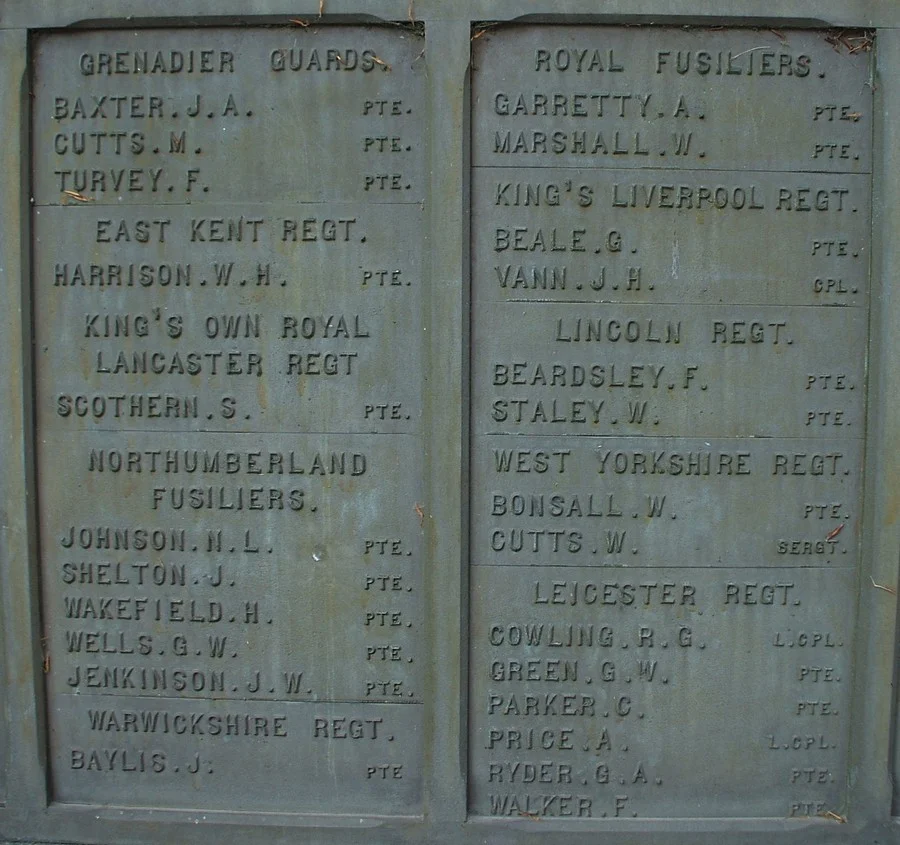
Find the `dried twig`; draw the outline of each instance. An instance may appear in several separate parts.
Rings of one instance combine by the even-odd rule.
[[[846,524],[842,523],[830,532],[826,536],[826,541],[830,541],[839,535],[844,528]]]
[[[841,824],[847,823],[847,820],[846,816],[841,815],[833,811],[829,810],[823,812],[820,814],[823,818],[827,818],[836,821]]]
[[[94,201],[94,198],[85,195],[79,192],[72,190],[64,190],[63,193],[66,196],[79,202],[90,202]]]
[[[874,588],[882,590],[892,595],[896,596],[897,594],[896,590],[891,587],[876,583],[874,579],[870,575],[870,579]]]
[[[310,22],[297,18],[292,18],[288,20],[293,24],[306,28],[310,26]]]
[[[766,45],[762,45],[760,46],[756,46],[743,51],[732,56],[733,59],[736,59],[742,56],[755,51],[759,50],[770,49],[770,47]]]
[[[420,504],[417,501],[414,506],[414,510],[418,517],[420,522],[420,528],[423,524],[425,515],[423,510]]]
[[[474,27],[474,32],[470,40],[474,41],[482,37],[491,30],[495,28],[499,25],[499,22],[488,22],[486,23],[479,24]]]
[[[865,32],[857,33],[849,32],[845,30],[840,31],[825,36],[826,42],[832,45],[835,51],[840,53],[842,48],[846,49],[850,55],[860,52],[866,52],[872,49],[874,41],[870,33]]]
[[[372,55],[372,60],[377,64],[382,66],[385,71],[391,71],[392,67],[376,55]]]

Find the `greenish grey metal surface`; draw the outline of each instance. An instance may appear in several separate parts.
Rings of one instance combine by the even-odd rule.
[[[899,841],[895,697],[900,475],[898,228],[897,136],[900,11],[893,2],[715,4],[690,0],[633,3],[397,2],[230,0],[168,4],[70,1],[50,5],[8,1],[0,9],[0,99],[6,179],[0,222],[0,282],[4,287],[0,486],[4,729],[0,743],[0,836],[3,841],[132,843],[672,843],[882,843]],[[740,56],[805,52],[814,58],[816,94],[773,84],[757,102],[752,82],[721,96],[703,83],[623,72],[634,91],[709,102],[702,159],[671,165],[668,117],[616,158],[547,155],[533,133],[584,128],[566,113],[548,120],[533,93],[621,92],[604,78],[534,82],[537,49],[604,44],[600,62],[615,65],[607,44],[649,61],[659,49],[696,49],[697,39]],[[95,63],[120,39],[132,49],[188,52],[202,41],[222,72],[167,82],[154,124],[147,79],[74,73],[84,53]],[[211,372],[134,376],[116,355],[219,350],[219,317],[258,313],[262,337],[229,338],[237,373]],[[705,183],[744,187],[767,208],[747,224],[740,209],[680,209],[611,204],[615,184],[680,184],[694,203]],[[118,286],[52,285],[62,272],[145,262],[154,268],[191,263],[193,286]],[[616,657],[519,644],[525,626],[611,625]],[[709,476],[636,480],[635,453],[676,449],[727,456]],[[557,185],[567,178],[599,198],[590,217],[572,203],[506,206],[494,183]],[[148,527],[187,539],[176,555],[97,549],[98,527]],[[546,262],[532,253],[568,227],[567,286],[541,291],[501,283]],[[163,422],[149,413],[114,416],[118,393],[196,395],[198,414]],[[234,455],[236,473],[148,473],[148,460],[167,449]],[[301,84],[272,64],[274,52],[319,48],[333,78]],[[256,473],[259,452],[304,469],[301,518],[281,513],[296,484]],[[631,566],[590,550],[626,501]],[[586,613],[582,601],[653,580],[644,609]],[[623,257],[594,228],[617,230],[643,272],[642,287],[612,294]],[[841,372],[857,392],[810,404],[797,378]],[[97,337],[92,313],[148,315],[149,334]],[[151,712],[198,729],[137,739],[114,726]],[[214,104],[183,164],[179,117],[198,95]],[[827,137],[812,137],[806,117],[816,102],[854,114]],[[71,164],[79,131],[106,131],[96,165]],[[236,213],[264,218],[250,244],[217,239]],[[204,731],[234,712],[262,720],[222,743]],[[667,528],[630,513],[648,497],[668,496]],[[188,513],[169,488],[228,487]],[[235,488],[265,485],[266,510],[233,510]],[[113,151],[118,132],[143,132],[164,151]],[[835,644],[836,658],[796,658],[801,634]],[[578,318],[605,320],[606,343],[577,344]],[[154,666],[194,689],[133,688]],[[343,455],[350,469],[312,480],[315,455]],[[603,368],[593,419],[577,374]],[[139,220],[166,219],[164,240],[135,244]],[[650,437],[628,413],[627,393],[659,419]],[[524,111],[507,116],[492,98],[499,91],[524,93]],[[135,582],[158,563],[186,587]],[[815,255],[827,239],[850,242],[854,259]],[[569,463],[553,477],[527,471],[554,452]],[[684,340],[658,350],[659,321],[678,326]],[[808,532],[797,502],[832,510]],[[235,284],[214,290],[215,267],[235,261]],[[325,380],[308,351],[342,354]],[[647,142],[671,167],[651,171],[638,156]],[[309,687],[280,691],[292,666],[302,667]],[[552,524],[518,509],[569,506]],[[258,266],[269,263],[275,290],[255,294]],[[497,451],[505,449],[525,474],[498,473]],[[790,220],[774,217],[780,189],[789,190]],[[801,198],[821,191],[831,203],[806,213]],[[89,728],[90,713],[114,713],[112,729]],[[402,99],[409,116],[371,113]],[[531,238],[531,252],[511,250],[506,238]],[[72,621],[72,598],[97,602]],[[222,636],[233,657],[206,654]],[[132,469],[97,471],[99,456]],[[349,72],[368,48],[368,75]],[[612,335],[633,323],[628,349]],[[633,679],[623,653],[645,665]],[[615,133],[608,115],[589,128]],[[509,153],[494,136],[512,129]],[[582,236],[596,253],[571,249]]]

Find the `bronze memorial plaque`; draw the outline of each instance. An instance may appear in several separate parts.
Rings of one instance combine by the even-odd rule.
[[[482,35],[473,50],[472,191],[469,808],[475,816],[558,818],[818,817],[841,813],[849,785],[848,740],[861,521],[868,328],[873,98],[869,54],[818,32],[523,25]]]
[[[753,0],[288,0],[0,0],[0,141],[5,179],[0,198],[0,445],[0,845],[900,845],[900,237],[900,3],[885,0],[757,2]]]
[[[350,26],[158,29],[46,34],[33,45],[33,279],[40,560],[52,799],[64,803],[265,812],[414,815],[422,809],[422,532],[415,504],[423,500],[422,393],[422,277],[424,72],[421,37],[409,29]]]

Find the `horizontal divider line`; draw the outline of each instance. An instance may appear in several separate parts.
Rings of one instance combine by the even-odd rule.
[[[751,308],[761,307],[780,308],[856,308],[864,311],[869,307],[865,304],[825,303],[806,303],[784,304],[758,303],[708,303],[688,301],[681,302],[629,301],[617,301],[574,299],[549,299],[529,298],[527,299],[487,300],[475,300],[473,304],[547,304],[566,305],[587,304],[599,306],[628,307],[652,307],[659,306],[672,307],[689,306],[693,308],[699,307],[720,308],[746,307]]]
[[[82,429],[75,431],[67,431],[63,429],[50,429],[42,428],[42,433],[63,434],[70,437],[88,433],[117,433],[124,434],[137,433],[160,434],[195,435],[210,434],[226,434],[251,436],[258,435],[284,435],[288,436],[311,435],[362,436],[392,436],[396,435],[414,437],[420,437],[425,436],[418,432],[357,432],[292,430],[288,429],[240,431],[217,429],[170,429],[102,428]]]
[[[586,437],[623,439],[630,438],[641,439],[690,440],[742,441],[751,440],[776,440],[799,441],[807,442],[811,445],[830,442],[839,445],[849,440],[863,442],[866,436],[851,437],[847,436],[839,439],[835,437],[827,437],[817,438],[797,436],[767,435],[699,435],[695,434],[685,435],[648,434],[586,433],[553,431],[545,432],[480,432],[470,435],[471,440],[481,437],[494,437],[498,436],[551,438],[560,437]]]
[[[689,167],[652,167],[648,166],[632,167],[618,167],[602,165],[570,164],[530,165],[524,164],[471,164],[472,170],[498,169],[535,170],[563,170],[614,171],[619,172],[642,171],[708,173],[751,174],[769,174],[818,175],[832,176],[871,177],[873,171],[842,171],[803,169],[744,169]]]
[[[251,698],[204,696],[191,697],[120,693],[96,693],[92,692],[76,693],[61,691],[51,695],[76,697],[82,699],[91,696],[108,699],[129,698],[135,698],[145,700],[181,701],[187,703],[196,702],[207,705],[217,702],[266,703],[289,704],[364,704],[387,705],[424,705],[424,700],[386,700],[382,701],[355,699],[297,699]]]
[[[784,565],[735,565],[687,566],[672,564],[646,565],[621,565],[615,566],[603,565],[575,564],[495,564],[470,562],[470,567],[505,569],[503,568],[524,568],[537,569],[544,568],[567,569],[580,569],[601,570],[619,573],[630,570],[658,570],[662,569],[677,570],[779,570],[814,569],[824,571],[835,571],[850,572],[855,571],[857,567],[853,566],[799,565],[792,566]]]
[[[279,208],[283,206],[290,208],[309,205],[315,206],[344,205],[353,206],[354,208],[372,206],[423,206],[426,200],[392,201],[333,200],[310,200],[293,202],[289,200],[253,200],[241,201],[235,200],[219,201],[204,199],[195,203],[167,202],[99,202],[95,200],[67,203],[29,203],[32,208],[114,208],[121,209],[144,207],[173,207],[194,208],[232,206],[258,206]]]
[[[594,299],[492,299],[481,301],[493,305],[588,305],[632,308],[636,306],[646,306],[651,307],[659,305],[667,307],[682,305],[688,305],[693,308],[731,308],[732,304],[724,303],[690,302],[614,302],[598,301]],[[869,308],[866,304],[848,305],[841,302],[834,302],[820,305],[813,303],[798,303],[794,305],[771,305],[761,302],[733,302],[734,308],[856,308],[864,312]],[[741,344],[732,343],[728,346],[740,346]],[[472,321],[478,320],[477,315]],[[746,346],[753,346],[748,342]],[[592,342],[587,340],[588,345]]]

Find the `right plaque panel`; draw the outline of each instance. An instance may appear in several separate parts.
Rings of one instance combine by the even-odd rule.
[[[526,26],[484,32],[473,43],[469,811],[474,816],[601,818],[840,816],[845,802],[864,457],[872,137],[871,41],[865,34],[806,31]]]

